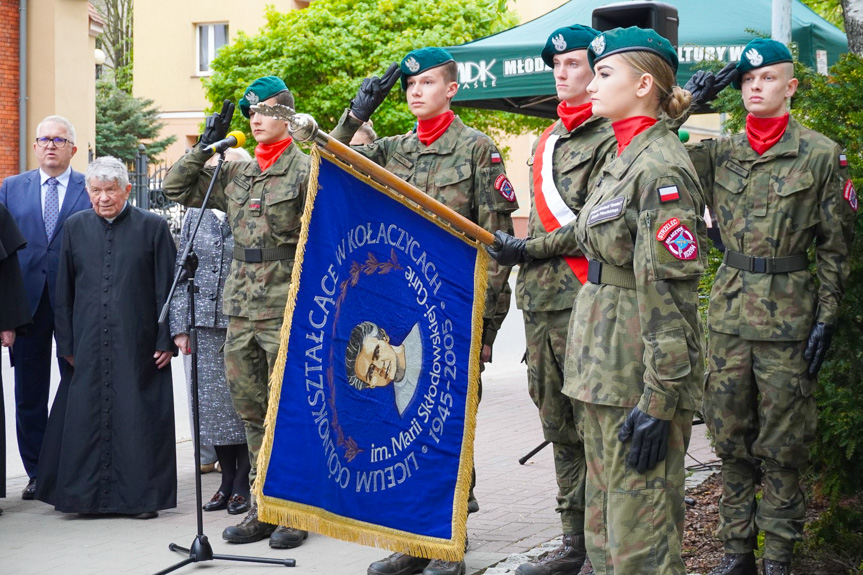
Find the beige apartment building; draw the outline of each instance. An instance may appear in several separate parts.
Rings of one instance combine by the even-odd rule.
[[[161,136],[176,135],[176,141],[161,157],[170,163],[176,160],[195,142],[204,118],[203,111],[208,105],[201,80],[211,75],[210,64],[217,50],[234,39],[240,31],[253,35],[264,25],[264,12],[267,5],[273,5],[279,12],[308,7],[309,0],[134,0],[134,96],[152,99],[161,111],[161,119],[165,124]]]

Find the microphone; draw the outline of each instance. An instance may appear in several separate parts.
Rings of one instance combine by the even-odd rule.
[[[238,148],[244,146],[246,139],[244,133],[240,131],[232,131],[227,136],[227,137],[206,147],[205,150],[211,153],[221,153],[230,148]]]

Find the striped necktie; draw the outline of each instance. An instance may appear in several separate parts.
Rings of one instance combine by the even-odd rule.
[[[51,238],[57,223],[59,214],[59,207],[58,180],[52,177],[46,181],[47,187],[43,217],[44,221],[46,234],[49,240]]]

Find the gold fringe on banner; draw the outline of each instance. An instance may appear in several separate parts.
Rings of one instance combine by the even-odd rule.
[[[301,229],[280,338],[280,347],[276,365],[271,375],[268,409],[265,424],[265,433],[258,459],[258,475],[252,489],[257,501],[259,520],[314,532],[342,540],[406,553],[413,556],[454,561],[463,560],[466,537],[467,503],[472,474],[482,343],[482,333],[487,277],[488,256],[480,244],[373,179],[327,153],[323,152],[334,164],[445,229],[478,249],[474,274],[474,298],[469,378],[467,395],[464,431],[452,519],[452,540],[419,535],[341,516],[319,508],[264,495],[263,491],[272,450],[275,423],[277,417],[289,341],[292,318],[296,303],[309,228],[318,188],[318,179],[322,150],[315,144],[310,153],[311,165],[307,197],[301,224]]]

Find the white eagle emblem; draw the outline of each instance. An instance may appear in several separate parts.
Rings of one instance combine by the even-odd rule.
[[[747,58],[752,66],[757,67],[761,65],[763,61],[763,56],[755,48],[751,48],[744,54]]]
[[[254,92],[250,91],[245,94],[245,96],[246,100],[250,103],[249,104],[253,106],[257,104],[260,100],[259,96]]]
[[[604,35],[598,35],[591,43],[591,48],[596,55],[600,55],[604,52],[605,48],[605,40]]]
[[[567,44],[562,34],[559,34],[551,39],[555,49],[559,52],[563,52],[566,50]]]
[[[412,56],[405,60],[405,64],[409,70],[413,73],[419,72],[420,67],[420,63]]]

